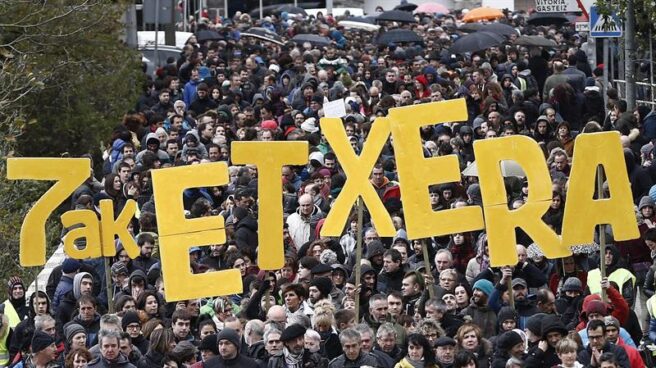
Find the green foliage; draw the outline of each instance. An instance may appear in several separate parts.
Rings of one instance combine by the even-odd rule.
[[[128,1],[84,0],[64,0],[44,1],[22,0],[0,0],[0,155],[0,243],[0,281],[13,274],[19,274],[31,281],[37,269],[25,270],[18,265],[18,239],[23,218],[32,205],[52,183],[41,182],[11,181],[6,180],[6,158],[14,156],[78,156],[85,153],[99,154],[100,143],[107,140],[112,128],[120,122],[123,114],[134,104],[141,82],[140,58],[136,50],[128,49],[120,40],[124,27],[121,21]],[[49,250],[58,244],[61,229],[58,215],[53,214],[46,225]]]

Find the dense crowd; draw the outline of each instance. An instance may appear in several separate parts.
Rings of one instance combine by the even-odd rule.
[[[569,24],[537,26],[526,23],[527,13],[508,13],[500,21],[518,30],[504,44],[477,52],[454,54],[448,48],[461,36],[461,11],[453,14],[417,15],[415,24],[383,23],[379,35],[393,28],[411,29],[423,38],[422,44],[376,44],[376,34],[360,29],[346,29],[332,16],[303,17],[285,13],[254,20],[240,13],[218,25],[201,19],[197,27],[217,30],[222,39],[202,42],[191,36],[179,58],[170,60],[146,80],[141,98],[113,131],[99,175],[92,177],[71,196],[70,208],[96,210],[100,199],[111,199],[117,214],[129,200],[136,200],[139,209],[129,228],[141,252],[132,260],[118,239],[108,285],[104,259],[65,259],[50,275],[46,288],[27,297],[25,283],[15,276],[8,280],[0,334],[0,366],[31,367],[228,367],[311,368],[315,367],[446,368],[644,367],[651,364],[651,354],[642,348],[656,337],[655,259],[656,253],[656,167],[653,163],[656,115],[643,105],[627,112],[627,103],[602,81],[602,66],[589,64],[588,57],[595,49]],[[468,120],[428,125],[421,129],[425,156],[457,155],[462,170],[474,161],[473,141],[517,134],[534,138],[542,147],[553,181],[553,200],[542,221],[560,233],[575,135],[608,130],[620,131],[641,237],[630,241],[614,241],[611,227],[605,227],[607,248],[601,258],[596,244],[577,246],[572,257],[549,260],[524,231],[517,229],[517,264],[507,267],[491,268],[485,231],[421,239],[407,239],[392,142],[388,140],[369,179],[393,220],[397,233],[392,239],[379,236],[365,209],[362,228],[354,208],[340,238],[319,236],[324,221],[346,180],[338,159],[320,131],[325,102],[345,100],[344,128],[354,151],[359,154],[377,117],[385,116],[390,108],[457,98],[466,100]],[[157,219],[151,182],[153,169],[221,161],[229,163],[229,185],[186,189],[183,196],[186,217],[224,216],[228,242],[189,249],[189,266],[194,273],[239,268],[244,293],[168,303],[158,256]],[[230,142],[306,140],[310,146],[307,166],[283,166],[280,182],[258,183],[258,166],[231,164]],[[257,184],[283,186],[285,264],[279,271],[258,269],[258,215]],[[430,201],[434,211],[482,204],[476,176],[464,176],[462,181],[429,187]],[[506,177],[508,208],[522,207],[530,189],[523,177]],[[542,35],[558,44],[556,48],[523,47],[513,43],[519,34]],[[261,26],[281,36],[285,42],[273,43],[239,35],[251,26]],[[331,40],[326,46],[285,41],[298,34],[323,35]],[[360,284],[355,284],[357,237],[363,242]],[[604,262],[607,277],[601,277],[600,262]]]

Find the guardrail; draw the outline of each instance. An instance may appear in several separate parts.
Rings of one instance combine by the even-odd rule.
[[[650,106],[654,109],[656,109],[656,101],[654,97],[654,94],[656,90],[656,84],[645,82],[636,82],[636,104],[640,104]],[[611,82],[612,86],[617,89],[621,98],[624,98],[626,94],[625,91],[626,80],[616,79]]]

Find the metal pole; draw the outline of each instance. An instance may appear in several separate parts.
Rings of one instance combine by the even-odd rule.
[[[186,32],[187,30],[187,18],[188,6],[187,1],[189,0],[184,0],[182,3],[182,7],[183,25],[183,31]]]
[[[654,100],[654,71],[653,67],[654,63],[653,58],[653,47],[652,32],[650,28],[649,33],[649,51],[650,73],[650,94],[649,99]],[[655,106],[656,108],[656,105],[652,105],[652,109],[653,111]]]
[[[428,246],[426,242],[423,240],[421,242],[425,268],[427,273],[427,274],[431,274],[431,266],[429,258]],[[435,293],[434,286],[433,288],[432,286],[428,289],[429,295],[431,299],[435,297]],[[437,275],[438,277],[439,279],[439,275]],[[425,286],[428,287],[428,285]]]
[[[626,93],[627,111],[631,111],[635,108],[636,92],[635,69],[635,25],[634,0],[626,0],[625,35],[625,50],[626,88]]]
[[[609,56],[608,58],[609,48],[609,41],[607,38],[603,38],[603,62],[604,66],[603,71],[603,92],[602,90],[604,101],[605,117],[608,111],[608,98],[607,93],[609,86],[609,67],[608,62]]]
[[[326,17],[328,14],[332,14],[333,10],[333,0],[326,0],[326,5],[327,9],[326,14],[327,12]]]
[[[605,254],[606,248],[606,240],[605,227],[604,223],[599,225],[600,232],[599,236],[600,254],[600,275],[603,280],[606,276]],[[597,167],[597,185],[598,199],[603,199],[604,197],[603,187],[604,177],[604,172],[602,167]],[[605,289],[601,288],[601,295],[602,301],[607,302],[607,297]]]
[[[263,0],[259,0],[259,17],[261,21],[263,18]]]
[[[158,51],[159,29],[159,16],[160,4],[160,0],[156,0],[155,19],[155,45],[154,49],[155,57],[155,68],[159,67],[159,55]]]
[[[228,5],[228,0],[224,0],[224,16],[227,21],[228,17],[228,11],[229,9],[228,10],[229,3]]]
[[[355,298],[355,307],[356,321],[359,321],[360,295],[358,288],[362,289],[361,288],[361,265],[363,236],[362,232],[363,226],[363,202],[361,197],[359,197],[357,203],[357,228],[356,251],[355,278],[356,289]]]

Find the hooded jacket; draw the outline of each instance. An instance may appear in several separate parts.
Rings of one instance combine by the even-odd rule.
[[[289,216],[286,221],[289,227],[289,232],[297,249],[307,242],[313,239],[314,232],[311,230],[316,227],[316,223],[324,216],[323,212],[315,205],[312,213],[309,217],[305,217],[300,214],[300,208],[294,213]]]
[[[88,364],[88,368],[137,368],[132,364],[130,363],[127,357],[120,352],[118,358],[116,362],[110,362],[103,357],[99,356],[92,360]]]
[[[234,238],[239,249],[243,249],[245,248],[250,250],[251,254],[255,254],[258,247],[258,236],[257,232],[258,228],[258,224],[256,219],[249,215],[248,214],[236,223],[235,227]]]
[[[30,297],[29,303],[28,316],[29,318],[23,320],[14,328],[9,345],[10,362],[14,359],[15,355],[21,352],[28,353],[35,328],[34,325],[34,318],[36,315],[34,308],[34,301],[37,297],[37,293],[33,293]],[[41,298],[46,298],[48,307],[46,311],[51,312],[51,303],[49,297],[44,292],[39,292],[38,295]]]

